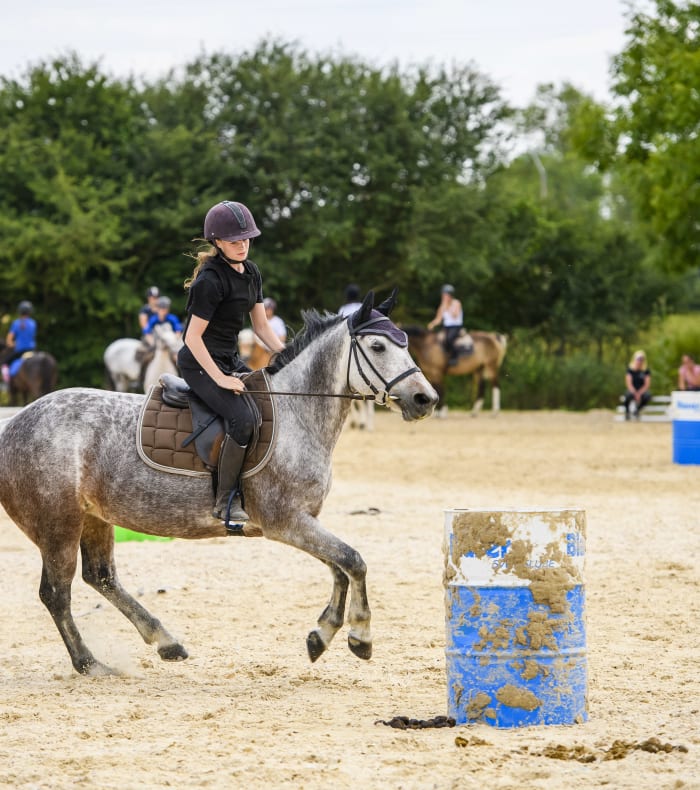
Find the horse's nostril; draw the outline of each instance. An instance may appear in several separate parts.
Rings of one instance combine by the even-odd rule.
[[[427,395],[424,393],[417,393],[414,397],[415,403],[422,406],[428,405],[435,402],[437,398]]]

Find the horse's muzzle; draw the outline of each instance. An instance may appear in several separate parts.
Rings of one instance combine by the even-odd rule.
[[[438,401],[438,394],[421,374],[423,381],[413,382],[407,380],[405,385],[394,389],[388,403],[390,409],[401,411],[402,416],[405,421],[415,421],[431,416]]]

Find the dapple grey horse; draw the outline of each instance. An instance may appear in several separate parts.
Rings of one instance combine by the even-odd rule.
[[[81,551],[83,579],[120,610],[164,660],[186,659],[187,651],[118,581],[114,557],[114,524],[149,534],[182,538],[207,538],[227,535],[225,525],[211,516],[213,501],[211,481],[206,477],[189,477],[151,468],[140,460],[135,441],[139,414],[146,397],[141,395],[73,387],[47,395],[0,424],[0,503],[12,519],[39,548],[43,561],[39,597],[47,607],[65,643],[76,672],[99,676],[113,672],[93,656],[78,630],[71,611],[71,585]],[[371,656],[370,610],[366,590],[366,566],[359,553],[322,527],[318,517],[331,483],[331,456],[344,424],[352,396],[372,396],[410,421],[431,415],[438,395],[408,355],[405,335],[387,318],[395,295],[374,310],[371,292],[358,312],[348,318],[311,312],[304,314],[304,328],[268,369],[277,416],[277,436],[267,466],[244,480],[245,507],[251,518],[242,532],[246,536],[261,536],[291,545],[319,559],[330,568],[333,584],[329,601],[307,639],[307,651],[313,662],[325,651],[344,621],[348,591],[349,648],[363,660]]]

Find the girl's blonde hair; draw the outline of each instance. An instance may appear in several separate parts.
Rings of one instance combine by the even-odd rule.
[[[184,282],[184,288],[189,289],[196,279],[199,273],[208,260],[216,256],[218,250],[213,246],[208,244],[206,248],[199,251],[196,255],[192,256],[196,259],[196,264],[192,273]]]
[[[646,360],[646,355],[644,351],[640,349],[636,351],[635,351],[630,361],[630,366],[633,366],[634,364],[638,358],[642,358]]]

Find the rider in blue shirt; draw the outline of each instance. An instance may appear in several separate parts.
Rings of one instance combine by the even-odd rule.
[[[6,340],[6,347],[14,351],[5,359],[4,364],[9,366],[12,362],[22,356],[26,351],[36,350],[36,339],[37,325],[35,320],[31,316],[33,309],[33,305],[28,301],[21,301],[18,306],[18,311],[19,317],[14,320],[10,326]]]
[[[174,314],[170,312],[171,301],[168,297],[162,296],[157,300],[156,314],[149,319],[143,331],[143,336],[151,335],[155,326],[160,324],[169,323],[172,327],[174,332],[179,335],[182,331],[182,325],[180,319]]]

